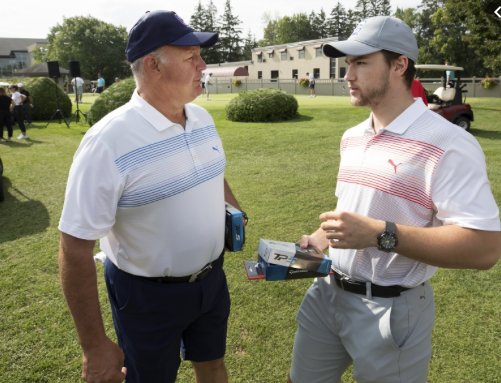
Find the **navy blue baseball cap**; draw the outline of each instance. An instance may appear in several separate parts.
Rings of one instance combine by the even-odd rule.
[[[132,63],[137,59],[146,55],[165,45],[182,46],[199,46],[203,48],[214,46],[218,39],[218,33],[206,32],[196,32],[190,27],[173,11],[167,11],[159,10],[157,11],[148,12],[140,18],[130,31],[126,50],[127,60]]]

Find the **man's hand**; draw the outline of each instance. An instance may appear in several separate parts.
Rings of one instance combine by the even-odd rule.
[[[124,355],[119,346],[108,338],[106,338],[107,340],[96,349],[84,351],[83,356],[82,378],[85,382],[92,383],[120,383],[124,381],[126,376],[126,368],[123,367]]]
[[[359,214],[339,211],[334,211],[321,214],[319,218],[324,221],[320,226],[326,233],[326,237],[329,241],[329,245],[334,248],[347,249],[361,249],[378,246],[377,239],[377,235],[385,230],[385,222],[380,220],[376,220]]]

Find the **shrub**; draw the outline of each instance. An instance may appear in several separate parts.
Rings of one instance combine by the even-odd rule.
[[[109,113],[130,101],[132,95],[136,86],[133,76],[107,87],[105,91],[101,93],[89,110],[88,115],[88,123],[92,126]]]
[[[295,97],[285,92],[278,89],[268,88],[241,92],[238,97],[231,100],[226,107],[226,119],[233,121],[246,122],[271,122],[291,119],[297,117],[298,103]]]
[[[11,84],[23,83],[25,89],[29,92],[33,99],[34,106],[31,110],[31,114],[32,120],[49,120],[57,110],[56,93],[56,88],[59,100],[59,108],[65,117],[71,117],[72,105],[70,98],[59,85],[55,85],[54,81],[47,77],[35,77],[31,78],[14,78],[2,79]]]
[[[233,85],[239,87],[241,84],[242,83],[240,79],[236,79],[233,81]]]
[[[481,80],[481,84],[485,89],[489,89],[490,88],[497,83],[495,78],[490,78],[488,77]]]
[[[308,78],[303,78],[299,79],[299,81],[300,85],[304,87],[308,87],[310,82]]]

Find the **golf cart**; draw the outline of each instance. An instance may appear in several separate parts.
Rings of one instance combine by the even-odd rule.
[[[466,94],[463,101],[463,94],[468,91],[463,89],[467,84],[461,84],[460,73],[464,68],[447,65],[427,65],[416,65],[416,70],[424,70],[443,71],[443,81],[442,86],[435,90],[433,94],[427,93],[428,108],[433,111],[442,116],[449,121],[468,131],[470,128],[470,124],[474,119],[473,112],[469,104],[465,104],[466,98]],[[447,80],[446,71],[455,71],[454,87],[448,87]]]

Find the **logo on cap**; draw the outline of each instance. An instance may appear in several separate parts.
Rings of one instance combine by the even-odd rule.
[[[361,30],[363,26],[367,23],[367,19],[365,19],[361,21],[357,26],[350,37],[352,36],[356,36]]]
[[[188,27],[188,25],[176,14],[174,14],[176,18],[180,23],[184,25],[184,27]]]

